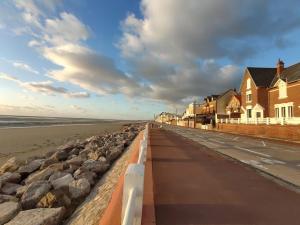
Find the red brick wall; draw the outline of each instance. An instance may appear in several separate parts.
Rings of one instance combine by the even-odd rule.
[[[289,96],[285,99],[278,99],[279,95],[279,91],[277,87],[269,90],[269,107],[270,117],[275,117],[275,104],[278,104],[290,102],[294,102],[294,116],[296,117],[300,117],[300,107],[299,109],[300,103],[300,81],[296,82],[288,84],[287,91],[287,96]]]
[[[300,125],[283,125],[285,126],[279,125],[257,125],[235,124],[217,124],[217,130],[224,132],[228,132],[233,133],[250,135],[261,136],[269,138],[273,138],[284,139],[289,140],[300,141]]]
[[[269,117],[269,113],[268,98],[268,90],[265,88],[261,88],[260,86],[257,90],[257,102],[265,109],[264,112],[264,117]]]
[[[248,70],[246,70],[243,78],[240,91],[241,93],[241,98],[242,106],[243,106],[245,110],[247,105],[252,105],[253,108],[256,105],[257,101],[257,93],[255,84],[251,78],[250,74],[249,74]],[[250,78],[251,80],[251,87],[252,97],[252,101],[251,103],[247,103],[246,100],[247,82],[247,79]]]

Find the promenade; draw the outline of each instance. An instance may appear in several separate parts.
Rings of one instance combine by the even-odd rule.
[[[241,224],[288,225],[299,224],[300,218],[299,212],[300,200],[299,194],[280,185],[272,180],[265,177],[249,166],[227,157],[205,146],[191,140],[169,130],[157,128],[152,128],[149,132],[149,155],[146,167],[146,173],[150,166],[153,180],[145,178],[145,188],[149,189],[149,185],[153,185],[153,194],[155,219],[156,225],[167,225],[204,224],[233,225]]]

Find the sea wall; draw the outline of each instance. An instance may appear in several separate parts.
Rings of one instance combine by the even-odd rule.
[[[282,139],[287,140],[300,141],[300,126],[294,125],[266,125],[256,124],[258,125],[250,124],[230,124],[218,123],[216,129],[223,132],[228,132],[233,133],[242,134],[272,138]]]
[[[99,187],[104,185],[105,179],[99,182],[110,169],[116,160],[127,150],[131,143],[144,126],[140,124],[133,124],[125,127],[122,131],[100,136],[94,136],[85,140],[71,142],[49,153],[42,157],[36,157],[29,159],[24,162],[19,161],[14,158],[9,159],[0,169],[0,225],[4,224],[15,225],[19,224],[26,225],[45,224],[50,225],[61,224],[68,220],[71,225],[71,219],[67,220],[81,213],[77,210],[73,215],[74,210],[89,196],[90,199],[97,195],[94,187]],[[109,183],[110,179],[105,180]]]

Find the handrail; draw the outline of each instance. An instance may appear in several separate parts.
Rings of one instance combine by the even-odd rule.
[[[133,224],[132,222],[134,219],[134,210],[136,206],[135,198],[136,198],[137,193],[136,188],[132,188],[129,192],[129,196],[128,201],[126,205],[126,207],[122,224]]]
[[[146,160],[147,149],[148,141],[148,132],[149,128],[148,124],[146,124],[143,138],[140,143],[139,157],[137,164],[130,164],[127,169],[125,175],[123,194],[122,211],[122,225],[140,225],[141,221],[143,201],[144,183],[144,176],[145,168],[144,164]]]

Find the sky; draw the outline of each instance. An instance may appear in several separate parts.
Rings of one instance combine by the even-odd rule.
[[[300,3],[296,0],[287,0],[283,2],[278,0],[225,0],[110,0],[0,0],[0,115],[25,115],[98,118],[109,119],[151,119],[154,115],[164,111],[183,113],[185,106],[193,101],[201,101],[207,95],[222,93],[230,88],[238,88],[246,66],[267,67],[275,67],[278,58],[282,59],[287,67],[300,61]]]

